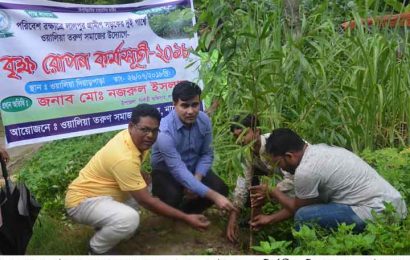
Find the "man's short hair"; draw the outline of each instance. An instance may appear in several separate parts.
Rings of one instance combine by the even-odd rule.
[[[177,84],[174,88],[172,92],[172,97],[174,102],[178,102],[178,100],[186,101],[194,98],[201,95],[201,91],[200,87],[196,84],[192,82],[188,81],[182,81]]]
[[[267,140],[266,147],[266,151],[270,154],[276,156],[284,155],[288,152],[292,152],[299,151],[303,150],[305,143],[300,136],[290,129],[286,128],[279,128],[274,130],[273,130],[271,134]]]
[[[242,129],[243,127],[248,128],[254,128],[259,127],[259,122],[258,118],[254,115],[253,114],[249,114],[244,117],[240,116],[241,115],[236,115],[232,118],[232,122],[233,122],[230,127],[230,131],[233,132],[237,129]]]
[[[145,117],[148,116],[158,120],[159,123],[161,119],[161,116],[158,110],[153,106],[149,104],[144,103],[138,105],[132,110],[131,121],[132,123],[137,124],[139,123],[141,117]]]

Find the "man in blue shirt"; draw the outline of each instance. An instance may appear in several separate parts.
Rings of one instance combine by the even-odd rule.
[[[151,160],[152,168],[152,189],[153,195],[159,197],[162,201],[187,213],[198,213],[203,211],[215,203],[218,208],[229,211],[235,210],[234,206],[226,197],[228,194],[228,188],[224,182],[216,175],[212,172],[211,168],[213,160],[212,137],[212,126],[209,118],[204,112],[200,111],[200,100],[201,90],[197,84],[188,81],[184,81],[177,84],[173,90],[172,94],[175,110],[162,119],[160,126],[160,132],[156,142],[153,147]]]

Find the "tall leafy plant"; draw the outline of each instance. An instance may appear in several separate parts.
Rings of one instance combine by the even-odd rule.
[[[261,117],[265,131],[280,126],[290,127],[300,132],[308,141],[330,143],[347,147],[357,152],[365,148],[371,149],[388,146],[404,146],[410,142],[408,133],[409,107],[406,103],[409,98],[409,76],[405,73],[409,65],[407,49],[408,44],[406,31],[400,33],[398,28],[388,29],[362,26],[360,14],[369,6],[375,6],[375,9],[368,9],[366,13],[376,13],[381,7],[373,2],[358,8],[351,8],[351,14],[359,25],[355,31],[342,32],[339,23],[335,25],[330,1],[324,1],[312,10],[302,11],[301,34],[296,37],[283,21],[283,12],[282,1],[224,1],[223,3],[207,0],[207,9],[200,15],[200,21],[208,26],[201,36],[200,49],[219,52],[220,59],[213,67],[205,71],[205,75],[221,75],[221,70],[225,72],[227,83],[223,90],[225,94],[221,101],[221,112],[214,117],[216,128],[226,129],[231,116],[239,111],[253,112]],[[208,81],[204,91],[221,90],[218,81]]]

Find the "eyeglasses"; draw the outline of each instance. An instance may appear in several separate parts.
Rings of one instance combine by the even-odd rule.
[[[148,127],[138,127],[135,125],[134,125],[136,129],[142,133],[142,134],[147,135],[150,133],[154,134],[152,135],[157,135],[160,131],[160,129],[158,128],[154,128],[152,129]]]

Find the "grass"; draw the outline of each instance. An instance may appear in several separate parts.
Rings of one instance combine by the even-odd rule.
[[[46,214],[41,214],[38,219],[34,227],[33,235],[27,249],[26,254],[31,255],[85,255],[88,251],[88,241],[93,231],[91,228],[80,225],[70,225],[65,221],[51,217]]]

